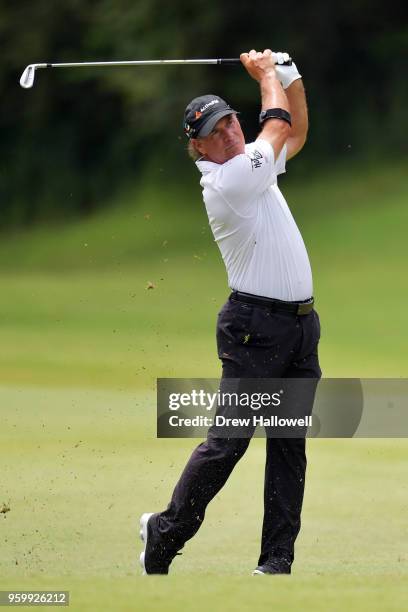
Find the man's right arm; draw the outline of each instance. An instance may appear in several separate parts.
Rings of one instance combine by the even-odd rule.
[[[261,93],[262,110],[266,110],[274,108],[278,108],[290,113],[288,100],[276,73],[275,66],[271,50],[267,49],[263,53],[252,50],[248,53],[241,54],[240,59],[246,69],[252,78],[259,82]],[[275,160],[277,159],[284,145],[290,134],[290,125],[285,120],[274,118],[266,120],[260,133],[258,139],[265,140],[271,144],[274,150]]]

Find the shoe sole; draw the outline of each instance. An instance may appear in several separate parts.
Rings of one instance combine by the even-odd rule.
[[[255,569],[254,571],[253,569],[252,575],[289,575],[289,573],[285,572],[262,572],[261,570]]]
[[[144,549],[141,553],[139,558],[140,564],[143,570],[142,575],[148,575],[146,570],[145,563],[145,553],[147,545],[148,535],[148,531],[147,527],[149,519],[155,513],[143,513],[140,519],[140,533],[139,531],[140,538],[144,544]]]

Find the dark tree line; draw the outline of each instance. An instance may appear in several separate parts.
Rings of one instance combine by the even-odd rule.
[[[408,38],[404,3],[361,0],[345,3],[316,0],[286,5],[270,2],[219,2],[212,0],[196,5],[179,0],[169,3],[157,0],[66,0],[63,4],[40,0],[0,0],[1,84],[0,192],[2,226],[28,224],[38,219],[86,213],[103,204],[125,179],[141,175],[146,164],[161,158],[176,171],[184,161],[184,142],[181,129],[183,107],[190,98],[205,92],[215,92],[228,98],[242,111],[243,124],[249,136],[255,135],[259,98],[256,85],[237,67],[181,67],[55,70],[39,72],[33,89],[25,91],[17,84],[24,66],[31,62],[234,56],[253,47],[290,51],[303,75],[308,95],[311,124],[308,153],[318,158],[342,157],[351,143],[356,154],[374,150],[389,157],[405,151],[407,84],[404,56]]]

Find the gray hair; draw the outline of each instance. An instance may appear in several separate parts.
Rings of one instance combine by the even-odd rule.
[[[197,161],[202,155],[197,149],[195,145],[193,140],[189,140],[188,143],[187,147],[187,151],[189,156],[193,161]]]

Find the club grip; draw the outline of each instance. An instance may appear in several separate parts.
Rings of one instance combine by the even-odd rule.
[[[241,64],[241,60],[238,58],[219,58],[217,61],[218,64],[227,65]],[[282,65],[291,66],[292,64],[292,59],[290,58],[282,64],[276,64],[278,65]]]
[[[240,64],[241,62],[239,58],[222,58],[218,59],[218,64],[229,65],[236,64]]]

